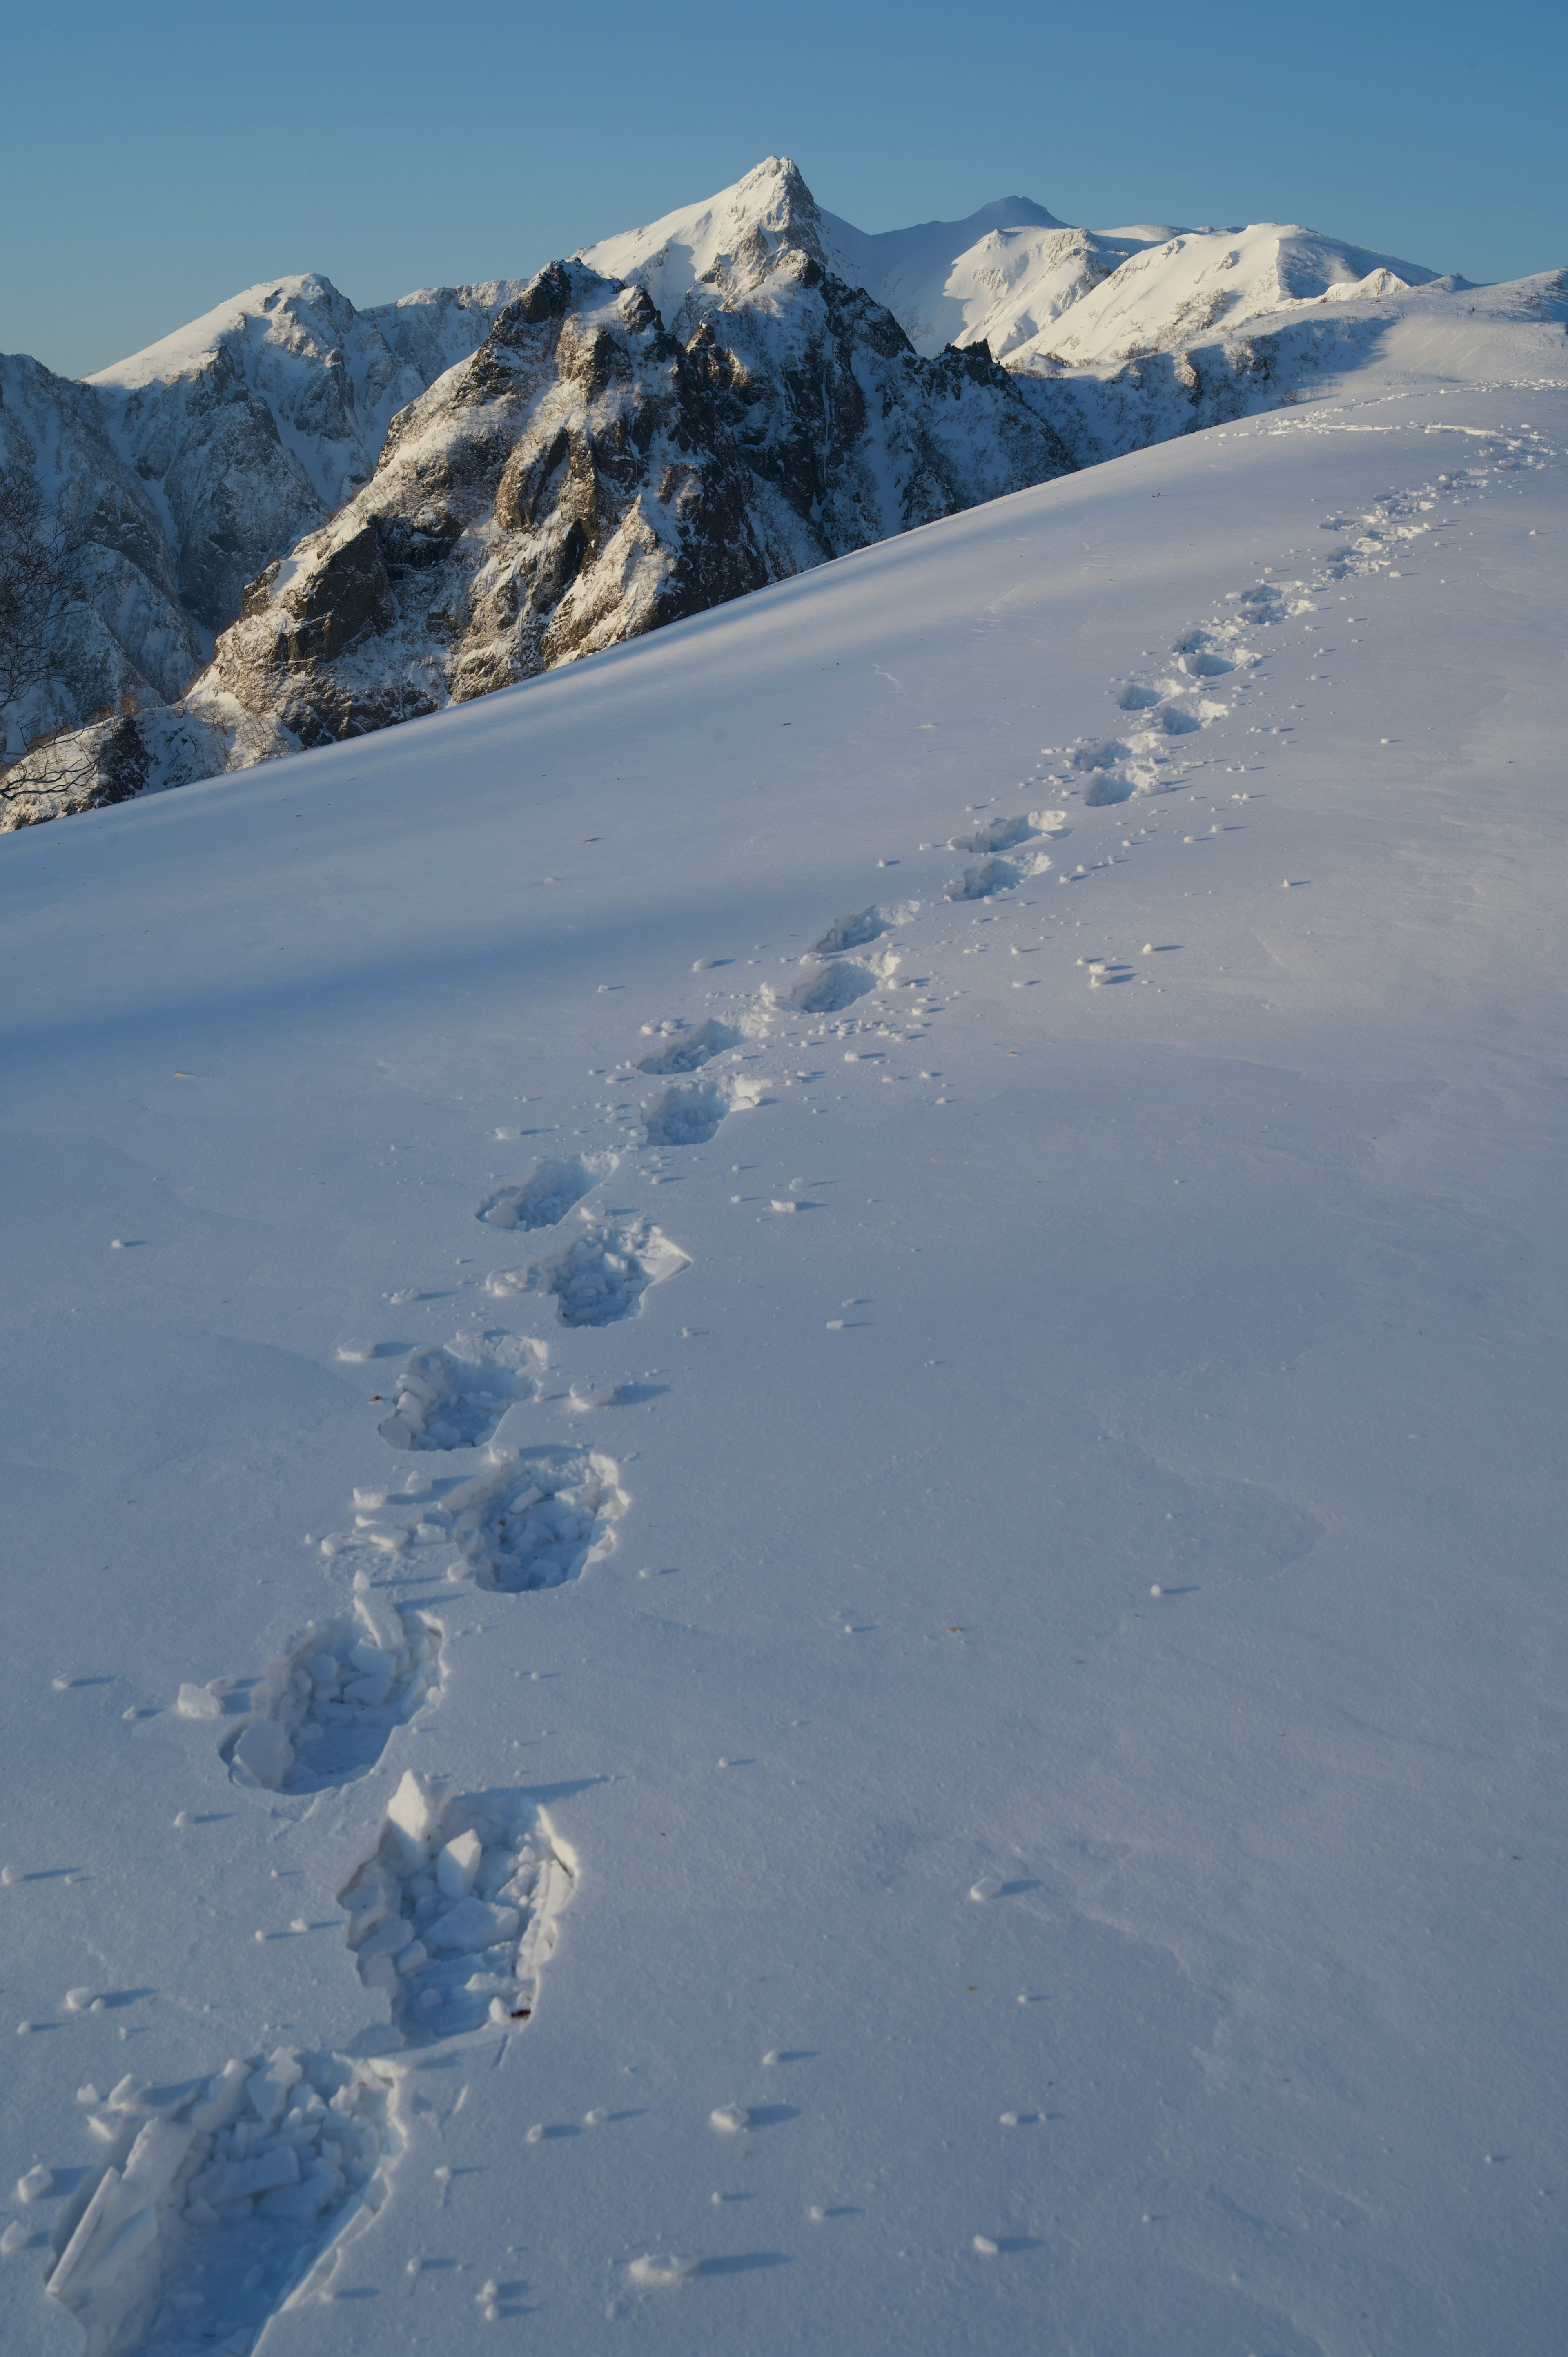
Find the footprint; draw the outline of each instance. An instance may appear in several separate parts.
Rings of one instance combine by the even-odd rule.
[[[705,1020],[694,1026],[671,1025],[674,1033],[666,1045],[641,1059],[635,1069],[648,1075],[666,1075],[693,1072],[716,1055],[740,1043],[742,1034],[714,1020]],[[643,1026],[647,1033],[665,1027]]]
[[[1014,887],[1021,880],[1022,871],[1019,866],[993,856],[966,869],[945,888],[944,897],[950,901],[981,899]]]
[[[572,1893],[573,1875],[540,1812],[517,1790],[449,1796],[443,1781],[408,1770],[390,1803],[377,1850],[338,1894],[349,1916],[347,1937],[363,1983],[388,1995],[394,2026],[406,2045],[422,2046],[474,2030],[488,2021],[526,2021],[536,2008],[539,1972],[556,1943],[555,1919]]]
[[[520,1182],[499,1189],[480,1205],[476,1217],[497,1228],[531,1230],[557,1224],[593,1187],[615,1167],[616,1157],[596,1157],[592,1163],[580,1158],[565,1160],[544,1157]]]
[[[1244,619],[1264,626],[1278,619],[1283,609],[1283,596],[1279,589],[1269,584],[1258,584],[1246,590],[1229,594],[1227,601],[1240,605]]]
[[[711,1141],[726,1114],[736,1109],[747,1109],[757,1102],[757,1092],[750,1084],[737,1082],[707,1082],[685,1087],[672,1086],[643,1107],[642,1117],[647,1143],[653,1146],[685,1146]]]
[[[1081,743],[1070,753],[1070,767],[1078,772],[1090,772],[1112,768],[1128,755],[1129,748],[1116,738]]]
[[[518,1400],[534,1397],[544,1359],[543,1348],[527,1338],[495,1334],[458,1338],[450,1348],[436,1346],[413,1352],[396,1376],[395,1410],[377,1426],[381,1437],[399,1449],[444,1451],[478,1446],[491,1437],[505,1412]],[[518,1288],[487,1278],[487,1291],[503,1296]]]
[[[585,1215],[585,1230],[547,1257],[522,1269],[494,1272],[486,1284],[494,1294],[542,1293],[554,1297],[561,1322],[567,1327],[601,1326],[640,1313],[642,1293],[690,1265],[690,1259],[646,1218],[636,1216],[591,1218]]]
[[[1132,798],[1136,789],[1136,780],[1118,770],[1101,770],[1095,772],[1092,781],[1084,793],[1083,800],[1085,809],[1112,806]]]
[[[271,2056],[231,2060],[215,2078],[172,2104],[154,2103],[129,2080],[92,2111],[93,2126],[110,2140],[111,2158],[92,2183],[47,2288],[85,2330],[85,2357],[193,2357],[199,2350],[245,2357],[272,2315],[320,2289],[334,2269],[340,2241],[366,2226],[384,2201],[402,2136],[394,2115],[394,2078],[383,2064],[281,2048]]]
[[[1037,829],[1032,818],[1021,814],[1014,817],[1001,817],[980,823],[968,834],[952,837],[948,846],[952,850],[975,854],[994,853],[1011,848],[1036,833]]]
[[[826,959],[875,940],[887,931],[890,920],[878,907],[872,905],[862,910],[836,918],[809,947],[808,955]]]
[[[556,1587],[580,1576],[586,1565],[608,1553],[613,1543],[607,1525],[624,1512],[628,1502],[614,1459],[587,1448],[542,1446],[502,1454],[478,1472],[454,1483],[443,1501],[460,1562],[482,1588],[517,1593]]]
[[[1145,684],[1133,683],[1124,688],[1117,700],[1119,708],[1124,711],[1143,711],[1158,705],[1162,699],[1162,690]]]
[[[878,977],[871,969],[856,961],[843,959],[816,968],[789,991],[785,1003],[800,1011],[812,1014],[840,1012],[877,987]]]
[[[266,1674],[259,1690],[257,1713],[224,1748],[236,1781],[286,1792],[316,1792],[363,1775],[379,1760],[392,1727],[408,1720],[439,1691],[441,1636],[438,1627],[416,1612],[403,1612],[371,1594],[356,1595],[354,1615],[326,1623],[312,1623]]]

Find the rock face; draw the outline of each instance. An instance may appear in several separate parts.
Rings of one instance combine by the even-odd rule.
[[[153,496],[107,434],[101,404],[89,387],[59,377],[28,358],[0,358],[0,464],[33,471],[48,505],[81,542],[71,565],[80,598],[65,619],[66,648],[61,677],[33,691],[5,720],[12,749],[35,735],[73,724],[93,710],[114,710],[126,699],[151,705],[177,697],[199,671],[210,648],[183,606],[175,564]]]
[[[784,221],[762,226],[683,298],[671,334],[642,286],[624,286],[577,263],[551,264],[499,313],[479,350],[394,419],[371,484],[254,583],[191,703],[211,713],[243,715],[248,758],[322,743],[469,698],[682,618],[893,533],[1069,469],[1068,451],[1024,390],[982,352],[919,359],[889,313],[827,272]]]

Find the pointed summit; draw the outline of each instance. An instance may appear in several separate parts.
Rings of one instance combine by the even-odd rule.
[[[574,257],[607,277],[641,284],[668,326],[693,286],[724,263],[757,265],[786,248],[802,252],[819,263],[832,266],[822,240],[821,210],[796,164],[789,157],[768,156],[731,187],[696,204],[671,212],[649,224],[581,248]]]

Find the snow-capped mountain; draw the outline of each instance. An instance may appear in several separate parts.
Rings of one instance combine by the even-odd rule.
[[[177,562],[155,494],[114,445],[101,400],[91,387],[61,378],[27,356],[0,356],[0,464],[21,466],[35,477],[51,511],[82,544],[75,564],[82,601],[72,612],[74,698],[36,694],[5,719],[8,729],[0,748],[15,750],[30,734],[131,696],[143,705],[177,697],[210,653],[211,643],[182,599]]]
[[[13,755],[38,731],[122,711],[10,770],[0,825],[51,815],[115,793],[172,783],[467,699],[920,523],[1062,471],[1294,396],[1305,382],[1366,357],[1405,304],[1455,289],[1428,270],[1300,229],[1077,229],[1026,199],[1002,199],[964,220],[869,235],[821,209],[791,161],[775,156],[714,198],[591,246],[532,280],[424,291],[364,312],[312,274],[265,282],[82,384],[67,383],[27,359],[0,362],[0,440],[84,533],[70,667],[5,716]]]
[[[787,238],[892,311],[919,353],[986,341],[993,356],[1014,367],[1114,367],[1134,354],[1176,348],[1222,321],[1231,330],[1303,302],[1396,293],[1436,279],[1434,271],[1297,227],[1271,223],[1234,229],[1182,229],[1153,225],[1098,231],[1069,225],[1026,197],[997,199],[963,220],[868,234],[819,207],[789,158],[769,158],[720,195],[582,250],[578,257],[607,274],[644,284],[668,321],[692,286],[756,234]],[[1070,332],[1055,327],[1070,311]]]

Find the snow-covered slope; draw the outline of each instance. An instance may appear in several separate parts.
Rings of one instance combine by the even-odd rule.
[[[0,844],[8,1593],[4,1801],[7,2199],[0,2343],[21,2353],[351,2357],[520,2338],[560,2352],[1028,2350],[1554,2357],[1561,2341],[1562,1501],[1563,688],[1568,403],[1560,293],[1532,320],[1412,307],[1366,370],[1283,412],[1204,431],[995,501],[450,714]]]
[[[1111,273],[1078,296],[1066,320],[1055,318],[1031,335],[1007,332],[1006,355],[1012,366],[1031,367],[1052,361],[1105,370],[1136,354],[1181,349],[1221,328],[1230,335],[1266,318],[1274,326],[1297,305],[1380,298],[1434,283],[1453,289],[1464,283],[1294,227],[1266,223],[1234,231],[1180,231],[1157,246],[1133,252]]]

